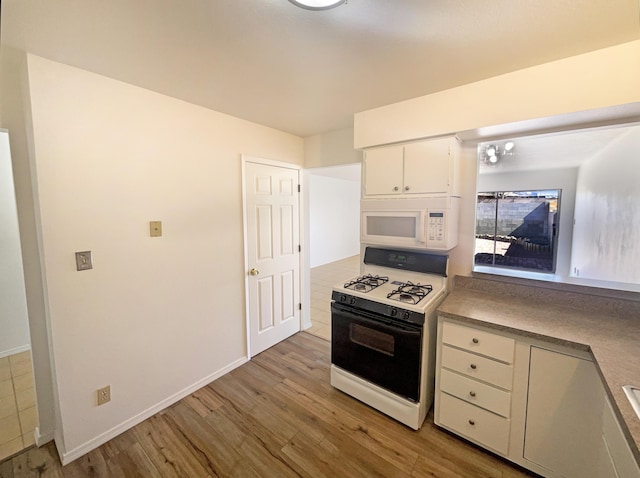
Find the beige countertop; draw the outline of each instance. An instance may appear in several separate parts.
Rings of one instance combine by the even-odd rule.
[[[636,294],[615,294],[622,297],[606,297],[607,292],[600,289],[550,284],[540,287],[523,280],[509,281],[491,276],[485,278],[456,276],[454,288],[438,309],[439,315],[573,348],[591,353],[611,402],[638,462],[640,463],[640,420],[633,410],[621,387],[628,385],[640,387],[640,303]]]

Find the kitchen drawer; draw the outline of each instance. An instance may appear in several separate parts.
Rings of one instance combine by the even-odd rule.
[[[450,394],[468,402],[505,417],[510,417],[511,394],[508,392],[450,371],[446,369],[441,369],[440,374],[440,390]]]
[[[438,396],[438,423],[465,437],[507,456],[508,449],[510,426],[510,420],[499,416],[444,393],[440,392]]]
[[[484,381],[501,388],[508,390],[512,390],[513,374],[513,366],[509,365],[448,346],[444,345],[442,347],[441,365],[446,368],[476,379]]]
[[[515,344],[513,339],[477,329],[443,321],[442,339],[443,343],[447,344],[502,361],[509,364],[513,363]]]

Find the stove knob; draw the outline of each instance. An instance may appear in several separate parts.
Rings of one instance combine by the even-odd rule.
[[[398,309],[392,308],[390,310],[390,314],[393,318],[394,317],[396,316],[398,311],[396,310]]]
[[[342,294],[339,299],[341,303],[342,302],[346,302],[347,298],[347,296],[343,294]]]
[[[409,320],[410,316],[410,312],[409,311],[405,311],[403,315],[403,317],[405,320]]]
[[[351,297],[350,302],[351,305],[355,305],[357,299],[355,297]]]

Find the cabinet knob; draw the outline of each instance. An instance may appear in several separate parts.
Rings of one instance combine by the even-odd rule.
[[[410,187],[409,186],[405,186],[404,189],[405,191],[409,191],[410,189]]]
[[[476,397],[476,393],[474,391],[470,391],[469,394],[471,397]]]
[[[396,185],[393,189],[394,191],[398,191],[399,189],[398,185],[397,187]]]
[[[468,420],[469,425],[474,426],[475,426],[475,421],[471,419]]]
[[[477,365],[475,364],[470,364],[470,368],[473,370],[476,370],[477,369]]]
[[[475,338],[473,338],[472,341],[474,344],[478,344],[479,343],[479,339]]]

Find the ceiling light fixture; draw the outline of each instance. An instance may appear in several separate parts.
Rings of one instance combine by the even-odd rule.
[[[326,10],[337,7],[341,5],[346,3],[347,0],[288,0],[293,4],[302,8],[310,10]]]
[[[505,156],[514,156],[514,151],[515,145],[513,141],[509,141],[504,144],[501,152],[500,146],[490,144],[485,147],[483,156],[482,158],[483,162],[489,166],[496,166],[501,160]]]

